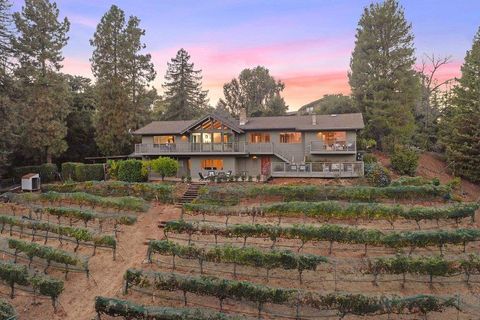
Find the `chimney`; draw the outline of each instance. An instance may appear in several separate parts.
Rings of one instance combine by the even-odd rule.
[[[312,125],[317,125],[317,119],[316,114],[312,114]]]
[[[244,125],[248,122],[247,117],[246,110],[245,108],[241,108],[239,114],[239,123],[240,125]]]

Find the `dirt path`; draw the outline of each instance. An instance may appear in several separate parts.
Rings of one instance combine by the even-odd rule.
[[[85,274],[70,274],[68,279],[65,283],[65,289],[59,299],[60,307],[55,315],[48,299],[42,299],[40,305],[33,306],[31,295],[20,292],[14,300],[9,300],[15,307],[21,319],[52,320],[70,320],[93,319],[95,315],[94,310],[94,298],[98,295],[113,297],[112,296],[122,296],[123,275],[128,268],[141,268],[146,256],[146,240],[150,238],[158,238],[162,236],[157,226],[159,220],[177,219],[181,211],[171,206],[153,206],[147,213],[140,215],[136,224],[129,227],[123,227],[124,231],[119,234],[119,244],[116,261],[113,261],[111,251],[107,250],[97,251],[97,255],[90,258],[91,279],[87,280]],[[92,253],[92,248],[80,248],[81,254],[88,255]],[[63,249],[73,251],[73,245],[64,245]],[[58,246],[57,241],[49,241],[48,245]],[[61,278],[62,274],[54,271],[53,276]],[[2,295],[9,291],[5,288],[1,288]]]

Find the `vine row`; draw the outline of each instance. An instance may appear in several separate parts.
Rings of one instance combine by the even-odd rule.
[[[184,302],[187,306],[187,298],[186,293],[193,293],[199,295],[216,297],[219,301],[220,310],[223,310],[223,303],[226,298],[241,301],[249,301],[258,303],[258,312],[260,317],[265,303],[269,303],[296,307],[297,313],[297,318],[300,318],[300,306],[306,306],[322,310],[336,310],[342,317],[348,314],[357,315],[399,314],[418,313],[426,314],[433,311],[439,312],[451,307],[460,309],[458,298],[451,297],[443,298],[431,295],[423,295],[408,297],[388,296],[368,296],[360,294],[343,294],[339,293],[321,294],[315,292],[300,290],[269,287],[245,281],[230,280],[203,276],[198,277],[176,274],[129,269],[125,274],[125,285],[124,290],[127,294],[130,287],[135,287],[154,290],[171,291],[182,291],[184,295]]]
[[[201,274],[203,274],[203,262],[226,263],[234,263],[234,277],[236,277],[236,265],[241,265],[267,269],[267,282],[270,269],[281,268],[287,270],[297,270],[299,275],[299,280],[302,284],[302,273],[306,270],[311,270],[315,271],[319,264],[328,262],[327,258],[322,256],[307,254],[295,254],[288,250],[274,250],[266,252],[253,247],[248,247],[240,248],[229,245],[223,246],[219,246],[208,249],[202,248],[192,245],[185,246],[166,240],[153,240],[149,242],[147,254],[148,261],[151,261],[152,254],[157,253],[163,255],[173,256],[173,267],[175,270],[175,257],[198,260]]]
[[[279,238],[288,239],[297,239],[301,241],[301,245],[298,250],[302,249],[305,243],[313,241],[326,241],[330,242],[329,253],[332,254],[332,246],[334,242],[348,244],[361,244],[365,246],[365,255],[369,246],[382,246],[395,249],[410,247],[410,253],[416,248],[423,248],[431,246],[437,246],[443,256],[443,247],[447,244],[463,245],[463,251],[465,252],[467,243],[480,240],[480,229],[464,229],[421,231],[408,231],[384,233],[378,230],[357,228],[332,224],[327,224],[320,226],[315,226],[304,224],[300,225],[284,226],[257,224],[236,224],[227,226],[193,223],[182,220],[168,221],[164,229],[165,236],[168,237],[168,232],[183,233],[189,235],[189,242],[193,234],[214,235],[217,243],[217,236],[243,238],[245,247],[247,238],[268,238],[273,241],[272,249]]]
[[[0,299],[0,320],[17,320],[17,314],[15,308],[10,304],[4,300],[2,299]]]

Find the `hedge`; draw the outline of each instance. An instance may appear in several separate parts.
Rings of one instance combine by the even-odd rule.
[[[42,182],[51,182],[56,180],[58,173],[58,169],[56,164],[44,164],[36,166],[31,166],[15,167],[13,170],[13,174],[16,179],[20,181],[21,177],[29,173],[38,173],[40,176]]]
[[[450,199],[451,195],[451,188],[446,185],[396,186],[379,187],[357,186],[326,186],[304,185],[263,185],[259,186],[205,186],[200,188],[198,202],[221,204],[238,204],[241,199],[247,199],[256,198],[260,196],[274,196],[283,198],[284,201],[310,201],[333,200],[365,201],[369,202],[387,198],[390,199],[432,199],[437,198]]]
[[[411,176],[402,176],[396,180],[392,181],[391,185],[394,186],[399,186],[412,185],[416,186],[432,184],[437,186],[441,184],[438,178],[428,179],[421,176],[409,177]]]
[[[123,160],[118,163],[118,171],[117,176],[119,180],[129,182],[141,182],[146,180],[146,176],[142,171],[142,161],[133,159]]]
[[[64,180],[80,181],[99,180],[104,180],[105,178],[104,164],[87,164],[71,162],[67,162],[61,164],[62,170],[62,175]]]
[[[307,306],[322,310],[337,310],[342,318],[347,314],[358,315],[364,315],[426,313],[433,311],[439,312],[451,307],[459,309],[458,298],[450,297],[442,298],[431,295],[423,295],[407,297],[388,296],[369,296],[361,294],[335,293],[325,294],[309,291],[271,287],[244,281],[230,280],[203,276],[197,277],[170,273],[156,272],[128,269],[125,274],[125,293],[131,286],[166,291],[180,291],[192,293],[202,296],[212,296],[218,298],[221,306],[224,299],[233,299],[239,301],[249,301],[258,303],[259,315],[265,303],[269,303],[292,306]]]
[[[105,314],[114,317],[121,317],[131,319],[167,320],[227,320],[246,319],[243,317],[227,315],[221,313],[217,313],[200,309],[188,308],[156,307],[139,305],[129,301],[97,296],[95,299],[95,310],[98,315]]]
[[[376,203],[345,203],[336,201],[306,202],[290,201],[292,202],[285,202],[265,204],[254,207],[243,207],[239,208],[205,204],[199,203],[189,203],[182,205],[186,213],[190,212],[195,214],[228,216],[235,215],[263,216],[286,217],[308,217],[325,220],[336,219],[364,219],[368,220],[383,219],[387,220],[392,224],[399,217],[414,221],[429,220],[452,219],[457,220],[469,217],[473,220],[475,215],[475,211],[480,208],[480,204],[476,203],[466,203],[437,207],[395,205]]]
[[[2,299],[0,299],[0,320],[18,320],[16,311],[13,306],[4,300]]]
[[[78,192],[85,192],[105,197],[110,196],[133,196],[142,198],[149,201],[152,200],[156,200],[165,203],[172,203],[174,196],[174,186],[170,184],[150,183],[132,183],[120,181],[86,181],[88,182],[75,183],[53,184],[42,185],[42,191],[53,191],[65,193]]]

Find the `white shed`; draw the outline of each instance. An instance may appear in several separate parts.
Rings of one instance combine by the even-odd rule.
[[[40,190],[40,178],[39,174],[34,173],[30,173],[23,176],[22,175],[21,183],[22,191],[35,191]]]

